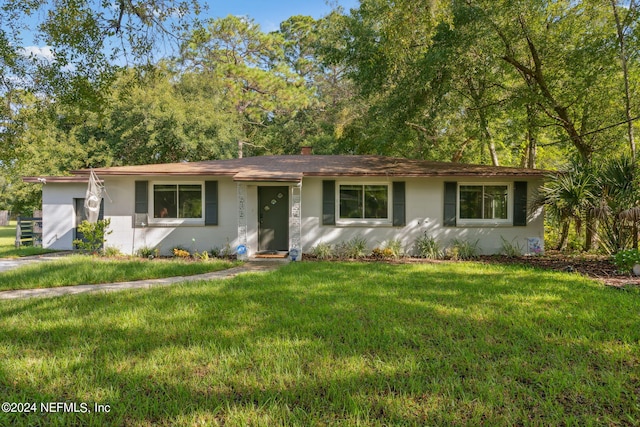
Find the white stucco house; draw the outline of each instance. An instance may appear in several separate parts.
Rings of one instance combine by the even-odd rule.
[[[227,246],[251,257],[259,253],[271,251],[307,253],[320,242],[335,244],[360,236],[373,248],[391,239],[400,239],[409,253],[416,238],[426,232],[446,246],[454,239],[477,241],[481,252],[487,254],[499,252],[504,239],[527,250],[529,241],[543,241],[543,210],[531,212],[526,205],[544,179],[544,171],[528,169],[447,163],[377,156],[305,155],[266,156],[184,163],[100,168],[94,170],[103,183],[108,194],[104,201],[102,216],[111,219],[111,232],[105,245],[133,254],[142,247],[157,248],[166,255],[176,246],[201,251]],[[25,181],[43,185],[43,245],[49,249],[72,250],[77,226],[84,216],[83,205],[90,170],[80,170],[63,177],[24,177]]]

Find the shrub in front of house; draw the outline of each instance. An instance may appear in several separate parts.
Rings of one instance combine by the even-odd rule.
[[[323,242],[321,242],[317,245],[311,249],[311,255],[315,257],[320,260],[325,260],[333,258],[333,248],[331,244]]]
[[[190,252],[180,247],[174,247],[172,251],[174,257],[179,258],[184,258],[182,259],[190,258],[191,256]]]
[[[109,246],[109,247],[104,248],[103,255],[107,257],[113,257],[115,257],[113,258],[125,256],[124,255],[118,248]]]
[[[198,251],[194,252],[193,257],[196,259],[205,261],[210,259],[209,253],[208,251],[196,252]]]
[[[479,240],[472,242],[466,240],[458,239],[454,239],[451,246],[446,251],[448,257],[453,260],[466,260],[473,259],[477,258],[479,253],[478,246]]]
[[[500,254],[509,257],[518,257],[522,255],[523,251],[522,247],[518,243],[513,241],[509,242],[501,235],[501,241],[502,239]]]
[[[376,259],[389,259],[398,258],[394,254],[393,250],[389,248],[383,248],[377,247],[372,250],[371,256]]]
[[[616,253],[613,257],[612,261],[615,266],[622,272],[631,273],[635,265],[640,264],[640,252],[636,249],[631,249],[627,250],[623,250]]]
[[[234,254],[229,238],[227,238],[226,241],[225,245],[221,247],[215,246],[212,248],[210,252],[212,257],[217,258],[231,258]]]
[[[348,241],[337,244],[335,250],[337,257],[341,259],[356,259],[365,257],[367,254],[367,240],[360,236],[356,236]]]
[[[415,256],[420,258],[433,259],[442,259],[444,256],[444,252],[439,242],[435,238],[431,236],[426,232],[425,232],[415,240],[414,246],[414,250]]]
[[[400,258],[403,254],[402,242],[398,239],[391,239],[383,244],[382,247],[378,247],[374,248],[371,254],[372,257],[378,259],[396,259]]]
[[[102,252],[106,236],[112,233],[112,230],[108,230],[110,223],[110,219],[106,218],[92,223],[86,220],[82,221],[78,226],[78,230],[82,235],[84,239],[77,239],[73,241],[73,244],[78,247],[79,250],[93,254],[98,254]]]
[[[391,253],[393,258],[399,258],[404,255],[404,252],[401,240],[399,239],[391,239],[386,242],[384,246],[384,250],[392,252]]]
[[[152,259],[157,258],[159,255],[159,250],[158,248],[154,248],[148,247],[144,246],[146,247],[139,248],[136,252],[137,257]]]

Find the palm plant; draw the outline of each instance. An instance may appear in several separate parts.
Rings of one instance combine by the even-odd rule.
[[[640,191],[638,187],[640,176],[637,163],[627,156],[609,161],[598,174],[598,190],[597,194],[599,202],[593,209],[594,214],[600,222],[603,233],[602,242],[606,251],[613,254],[628,247],[630,240],[634,248],[638,249],[638,225],[640,221]]]
[[[537,209],[544,206],[547,214],[551,220],[561,225],[561,231],[557,249],[562,250],[566,249],[571,222],[575,224],[576,231],[580,234],[583,222],[589,218],[589,213],[593,206],[596,199],[594,192],[596,181],[591,169],[574,167],[568,172],[550,176],[545,184],[539,188],[537,195],[532,202],[532,209]]]

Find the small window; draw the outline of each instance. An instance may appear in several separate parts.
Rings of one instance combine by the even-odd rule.
[[[340,185],[339,196],[339,214],[341,219],[389,219],[389,194],[388,185]]]
[[[508,220],[508,185],[460,185],[459,189],[459,219],[496,220]]]
[[[164,218],[173,219],[177,218],[192,219],[202,219],[202,185],[198,184],[155,184],[153,188],[154,218]]]

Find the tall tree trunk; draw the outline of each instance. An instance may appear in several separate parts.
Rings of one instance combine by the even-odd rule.
[[[557,248],[558,250],[563,251],[566,249],[567,245],[569,230],[570,223],[568,220],[563,222],[561,232],[560,239],[558,243]]]
[[[625,112],[627,123],[627,129],[631,156],[634,161],[636,157],[636,149],[634,137],[631,109],[630,93],[627,58],[625,38],[624,35],[624,26],[620,18],[615,0],[611,0],[613,12],[615,18],[617,34],[620,53],[620,58],[623,74],[625,93]],[[635,0],[632,0],[629,5],[629,13],[633,13]]]
[[[495,144],[490,131],[489,132],[488,125],[486,119],[483,114],[481,114],[482,118],[481,119],[482,131],[483,135],[486,140],[487,145],[493,166],[499,166],[499,162],[496,149]]]
[[[489,128],[488,119],[487,119],[485,110],[482,104],[483,98],[483,94],[485,91],[482,82],[478,82],[478,86],[475,85],[471,78],[467,78],[466,82],[472,99],[473,99],[474,105],[478,115],[480,131],[484,139],[490,155],[493,166],[499,166],[499,162],[496,149],[495,143]]]
[[[597,220],[591,213],[587,212],[586,218],[585,243],[584,247],[584,251],[589,251],[592,249],[596,249],[595,245],[597,240],[597,229],[598,225]]]
[[[525,168],[535,169],[536,165],[537,149],[537,135],[535,121],[535,113],[533,107],[528,103],[526,107],[527,117],[527,123],[526,136],[527,144],[522,157],[521,166]]]
[[[465,149],[472,139],[473,138],[467,138],[452,157],[451,162],[454,163],[459,163],[462,158]]]

